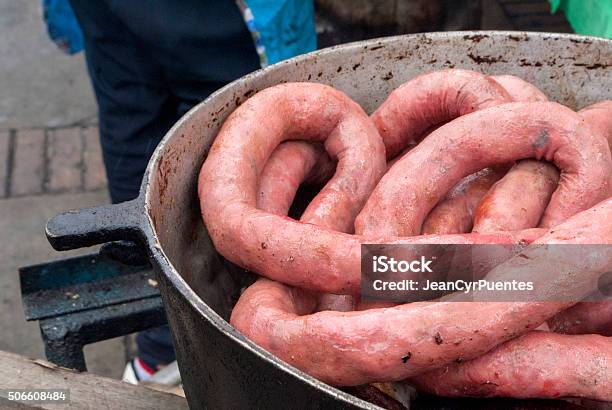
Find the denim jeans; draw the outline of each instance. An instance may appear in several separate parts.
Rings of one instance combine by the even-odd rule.
[[[111,200],[117,203],[135,198],[138,194],[142,178],[150,157],[161,139],[173,124],[187,111],[223,85],[258,68],[259,60],[250,35],[234,0],[144,0],[140,1],[106,0],[71,0],[71,4],[83,33],[87,66],[98,105],[100,135]],[[174,360],[171,335],[168,326],[142,331],[137,338],[140,358],[151,368]]]

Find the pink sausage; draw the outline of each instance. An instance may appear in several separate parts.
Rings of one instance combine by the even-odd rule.
[[[332,220],[344,226],[352,220],[358,207],[345,206],[354,197],[364,198],[363,193],[370,190],[385,169],[384,147],[367,117],[356,105],[341,93],[321,84],[286,84],[265,90],[248,100],[228,118],[218,136],[200,173],[199,191],[204,221],[218,251],[231,261],[244,268],[291,285],[329,293],[355,294],[359,291],[360,273],[360,244],[376,242],[375,238],[362,238],[323,228],[313,224],[302,223],[256,209],[258,177],[268,157],[281,140],[294,133],[302,138],[315,135],[317,141],[331,135],[325,146],[332,157],[338,157],[338,167],[336,173],[302,216],[310,221],[317,221],[317,210],[330,206],[335,211]],[[380,238],[392,243],[422,243],[427,240],[436,243],[487,243],[493,240],[508,243],[525,240],[531,233],[499,235],[462,235],[415,238]],[[307,216],[310,209],[314,217]],[[267,109],[274,103],[274,110]]]
[[[604,401],[612,401],[612,338],[595,335],[570,336],[538,331],[534,331],[519,338],[506,342],[485,355],[464,363],[453,363],[428,373],[420,375],[408,381],[420,390],[440,396],[457,397],[493,397],[538,398],[580,397]]]
[[[379,381],[401,380],[449,363],[459,358],[469,359],[480,356],[498,344],[534,328],[567,305],[546,303],[485,303],[480,306],[441,302],[416,302],[395,307],[352,312],[313,312],[317,301],[300,290],[266,279],[260,279],[245,291],[232,311],[231,324],[245,336],[288,363],[325,382],[337,385],[355,385]]]
[[[477,212],[474,232],[489,232],[501,230],[517,230],[537,225],[537,220],[544,210],[547,202],[546,195],[550,195],[556,184],[550,177],[556,177],[557,172],[551,165],[547,165],[547,172],[534,172],[532,176],[525,172],[515,178],[508,175],[494,187],[493,191],[488,194]],[[558,314],[548,322],[553,331],[572,334],[585,333],[594,333],[612,336],[612,302],[593,302],[591,303],[580,303],[564,312]],[[602,135],[612,144],[612,101],[603,101],[587,107],[579,112],[586,122],[597,134]],[[503,182],[510,182],[511,179],[516,179],[514,189],[511,185],[500,189]],[[524,212],[525,218],[521,220],[519,209]],[[515,204],[521,204],[518,209]]]
[[[491,186],[503,176],[505,170],[499,169],[487,168],[468,176],[461,180],[429,214],[425,220],[422,230],[422,234],[449,234],[470,232],[472,229],[474,214],[480,202]]]
[[[468,232],[473,228],[474,214],[478,205],[487,191],[505,172],[500,169],[495,172],[485,169],[464,179],[447,194],[445,199],[434,208],[425,220],[422,233],[455,233]],[[548,101],[547,97],[533,85],[517,77],[508,75],[490,77],[503,86],[515,102]]]
[[[455,363],[406,381],[422,390],[434,394],[453,397],[467,396],[484,397],[496,396],[522,398],[584,397],[596,400],[610,400],[610,389],[612,366],[612,339],[595,336],[570,337],[541,332],[533,332],[517,340],[513,340],[478,358],[462,364]],[[553,316],[548,322],[553,331],[570,334],[595,333],[609,336],[612,329],[612,302],[581,302]],[[598,224],[598,216],[589,211],[582,212],[586,216],[572,228],[573,235],[582,238],[596,231],[587,225],[590,215],[592,224]],[[612,231],[608,221],[607,225],[598,230],[603,236],[592,236],[592,243],[606,243]]]
[[[302,141],[289,141],[281,144],[275,149],[265,166],[260,179],[259,192],[257,198],[257,208],[273,214],[282,215],[287,214],[293,202],[297,189],[313,170],[319,158],[323,156],[324,152],[322,148]]]
[[[356,232],[370,237],[409,236],[418,234],[421,230],[423,220],[435,205],[461,178],[485,167],[505,164],[519,159],[533,158],[554,162],[561,170],[561,179],[540,222],[541,227],[550,227],[587,208],[607,197],[612,169],[612,161],[610,151],[604,138],[594,134],[584,126],[584,120],[571,110],[559,104],[547,102],[515,103],[485,109],[461,117],[441,127],[401,158],[382,178],[357,218],[355,224]]]
[[[321,164],[321,159],[326,157],[322,148],[302,141],[288,141],[279,145],[272,154],[265,166],[260,179],[260,191],[257,201],[257,208],[261,210],[279,215],[287,215],[299,186],[308,179],[319,178],[324,174],[329,174]],[[349,311],[354,309],[353,297],[349,295],[320,294],[317,310]],[[328,218],[320,218],[319,222],[329,229],[343,229],[348,227],[336,226],[334,221]],[[355,201],[361,202],[366,198],[351,198]],[[318,210],[318,214],[324,214],[326,210]],[[301,222],[310,222],[302,217]]]
[[[582,302],[556,315],[548,321],[549,326],[551,330],[558,333],[573,334],[585,334],[592,333],[607,336],[612,336],[612,301],[601,301],[599,302]]]
[[[537,226],[558,181],[558,172],[553,165],[530,160],[521,161],[500,181],[499,181],[485,197],[476,214],[476,221],[474,221],[474,231],[481,232],[486,231],[522,229]],[[506,89],[515,101],[522,102],[548,101],[547,97],[538,88],[516,76],[509,75],[491,76],[496,81]]]
[[[404,126],[421,129],[421,135],[426,135],[444,123],[462,114],[496,104],[510,102],[507,94],[485,75],[472,71],[456,69],[422,75],[406,83],[391,95],[372,116],[374,122],[381,125],[379,132],[386,136],[384,140],[389,155],[395,148],[397,138],[389,134],[389,128],[384,125],[392,110],[400,110],[413,119]],[[293,197],[278,197],[276,191],[281,190],[285,184],[295,182],[286,180],[295,175],[287,175],[303,164],[311,168],[315,159],[314,147],[299,142],[289,142],[280,145],[268,162],[267,168],[263,171],[269,173],[264,180],[269,181],[272,185],[263,189],[269,191],[272,196],[268,198],[258,198],[258,202],[265,201],[267,206],[284,208],[286,201],[292,201]],[[429,101],[435,93],[443,106],[419,114],[416,110],[422,109],[422,104],[418,99],[427,94]],[[403,138],[401,149],[405,149],[406,143],[413,143],[417,138]],[[510,76],[499,76],[508,77],[513,87],[517,88],[515,82],[523,80]],[[534,87],[527,83],[522,88]],[[450,94],[454,98],[447,98]],[[300,163],[293,166],[293,162]]]
[[[453,119],[478,110],[513,101],[510,96],[503,87],[488,76],[472,71],[460,69],[447,69],[420,75],[405,83],[393,91],[374,113],[371,117],[385,143],[387,150],[387,158],[391,159],[398,155],[407,145],[413,143],[429,129]]]
[[[340,385],[355,385],[378,381],[400,380],[426,372],[458,360],[468,360],[480,356],[499,344],[532,330],[553,315],[570,306],[572,302],[515,302],[453,303],[453,295],[446,299],[450,302],[418,302],[394,307],[353,312],[313,312],[317,301],[312,295],[263,278],[246,290],[232,312],[231,323],[244,335],[283,360],[325,382]],[[539,239],[537,243],[612,243],[612,198],[592,208],[576,215]],[[518,256],[495,268],[491,273],[496,278],[503,278],[507,272],[514,279],[517,266],[524,266],[525,257],[532,261],[527,273],[546,271],[550,260],[537,257],[539,249],[528,247]],[[583,286],[574,286],[574,277],[570,275],[557,282],[556,289],[571,290],[572,296],[581,299],[587,295]],[[598,261],[592,266],[585,266],[581,279],[586,283],[602,275],[602,264]],[[479,298],[478,291],[472,297]]]
[[[328,173],[317,161],[321,164],[321,158],[327,158],[322,149],[306,142],[298,141],[290,141],[283,143],[273,152],[265,166],[260,179],[260,194],[257,200],[257,208],[269,212],[279,215],[286,215],[288,212],[298,188],[306,179],[314,174],[315,178]],[[349,311],[354,309],[354,301],[352,296],[348,295],[320,294],[317,310]],[[353,221],[344,226],[340,226],[330,216],[335,215],[330,208],[323,208],[310,213],[319,215],[318,221],[319,225],[334,230],[344,231],[352,228]],[[370,193],[364,192],[365,198],[354,197],[350,200],[362,204]],[[303,216],[300,221],[310,223],[309,218]]]
[[[501,180],[496,183],[484,197],[476,210],[475,215],[473,232],[481,232],[510,231],[530,228],[538,226],[543,213],[547,206],[557,186],[559,179],[559,173],[556,167],[551,164],[534,160],[521,160]]]
[[[258,198],[258,208],[267,212],[273,212],[279,215],[286,215],[288,211],[296,191],[308,174],[312,172],[312,168],[319,153],[315,147],[303,142],[287,142],[280,145],[274,152],[267,163],[262,174],[260,182],[260,198]],[[320,294],[317,310],[351,311],[358,307],[360,311],[367,308],[391,306],[395,304],[385,303],[360,302],[357,306],[352,296],[346,295]],[[530,241],[541,235],[537,231],[533,234],[526,230],[521,235],[525,241]],[[443,237],[430,237],[430,241],[451,240],[453,238]],[[327,223],[326,227],[331,229],[335,228],[333,220],[326,221],[322,223]],[[491,239],[484,236],[480,239],[488,239],[492,241],[505,239],[495,237]],[[282,177],[278,179],[276,172],[280,173]],[[302,222],[309,222],[303,218]],[[265,202],[259,199],[266,198]],[[360,200],[358,197],[353,200]]]
[[[345,266],[329,264],[328,255],[340,249],[345,235],[308,223],[303,223],[256,209],[258,179],[270,155],[281,142],[291,139],[302,139],[314,142],[323,142],[330,157],[339,160],[336,173],[302,215],[314,224],[321,216],[317,214],[321,209],[332,208],[335,214],[328,216],[340,226],[350,226],[363,204],[353,202],[352,197],[365,198],[385,172],[386,166],[384,146],[377,131],[361,108],[342,93],[328,86],[312,83],[295,83],[279,85],[263,90],[245,102],[228,117],[218,135],[201,170],[199,180],[199,193],[203,218],[216,249],[229,260],[247,269],[290,284],[314,289],[342,291],[352,287],[344,278]],[[326,275],[317,270],[322,266],[328,266]]]
[[[588,125],[597,133],[604,136],[608,141],[609,145],[612,150],[612,100],[606,100],[588,106],[579,111],[579,113],[585,120]]]
[[[428,94],[441,92],[450,93],[456,90],[458,94],[467,92],[471,93],[470,98],[479,102],[470,106],[466,105],[467,101],[463,100],[451,101],[445,98],[444,103],[450,105],[454,103],[458,105],[457,112],[472,112],[474,106],[490,106],[489,96],[494,94],[499,103],[508,102],[507,97],[482,74],[465,70],[448,70],[443,73],[432,73],[421,76],[405,84],[404,91],[396,93],[371,117],[375,120],[387,116],[387,108],[392,109],[394,102],[403,104],[407,110],[414,104],[419,92]],[[295,167],[289,167],[285,165],[294,161],[312,166],[307,160],[312,158],[302,158],[309,153],[293,148],[292,150],[282,149],[284,143],[276,150],[264,172],[269,170],[271,176],[263,179],[272,182],[272,187],[265,187],[273,194],[268,198],[258,197],[258,202],[268,200],[267,205],[282,208],[286,206],[285,202],[294,200],[292,196],[284,198],[274,191],[293,181],[287,181],[288,175]],[[441,222],[450,222],[449,218],[453,217],[457,218],[459,223],[471,225],[473,210],[479,199],[477,186],[487,185],[490,178],[486,177],[480,184],[472,179],[461,186],[466,195],[456,192],[452,200],[434,214],[433,219],[436,219],[436,214],[440,213]],[[441,120],[438,115],[433,115],[430,119],[434,123],[425,123],[426,118],[420,119],[423,130],[431,130],[454,117],[447,117]],[[426,230],[426,233],[451,233],[468,232],[470,228],[457,230],[438,231],[433,225],[431,230]],[[521,80],[515,77],[507,76],[512,89],[519,88]],[[521,88],[535,88],[526,82]],[[388,148],[393,150],[393,144],[387,139]],[[441,85],[442,75],[449,77]],[[448,83],[448,79],[457,81],[453,89],[452,81]],[[455,211],[461,204],[466,208]],[[451,87],[447,90],[438,89],[441,87]],[[483,96],[478,96],[476,92],[481,92]],[[410,122],[409,126],[415,126],[414,122]],[[466,189],[471,185],[473,189]],[[439,223],[431,221],[435,225]],[[410,142],[414,141],[413,137]]]
[[[537,225],[556,186],[558,179],[558,172],[551,164],[539,163],[532,161],[523,161],[518,164],[487,194],[476,213],[476,220],[474,224],[474,232],[492,232],[502,230],[517,230],[533,227]],[[605,136],[609,142],[612,141],[612,101],[603,101],[583,109],[580,113],[587,123],[597,134]],[[506,88],[515,99],[532,97],[536,99],[541,92],[530,84],[518,79],[514,84],[512,78],[504,78],[508,83],[494,77],[501,84]],[[515,95],[522,92],[522,96]]]
[[[535,102],[540,101],[544,102],[548,100],[547,96],[535,86],[528,82],[518,77],[511,75],[497,75],[490,77],[501,85],[510,95],[515,102]]]

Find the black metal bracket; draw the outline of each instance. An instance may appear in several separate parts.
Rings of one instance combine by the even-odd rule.
[[[85,256],[19,268],[23,306],[27,321],[38,320],[48,360],[64,367],[85,371],[86,365],[83,350],[85,345],[162,325],[167,322],[156,279],[150,267],[126,265],[98,253]]]

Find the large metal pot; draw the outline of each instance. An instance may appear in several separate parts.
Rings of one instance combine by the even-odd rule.
[[[295,58],[248,75],[219,90],[184,116],[167,134],[153,155],[142,184],[139,198],[123,204],[74,211],[59,215],[48,222],[47,235],[55,249],[70,249],[118,239],[134,240],[146,247],[159,278],[161,292],[173,335],[185,391],[191,408],[276,408],[282,406],[296,408],[375,408],[372,405],[312,378],[273,356],[239,334],[227,321],[240,289],[249,281],[249,275],[226,262],[215,251],[201,219],[196,186],[198,172],[224,119],[239,105],[258,90],[286,81],[313,81],[331,85],[345,92],[370,112],[382,102],[390,91],[417,74],[442,68],[461,67],[492,74],[515,74],[537,85],[552,99],[576,109],[603,99],[612,99],[612,41],[573,35],[511,32],[454,32],[411,35],[361,42],[334,47]]]

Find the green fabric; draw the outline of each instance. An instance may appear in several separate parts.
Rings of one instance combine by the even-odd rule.
[[[565,14],[570,24],[576,33],[597,36],[605,38],[612,38],[612,0],[549,0],[551,7],[551,11],[554,13],[561,9]]]

